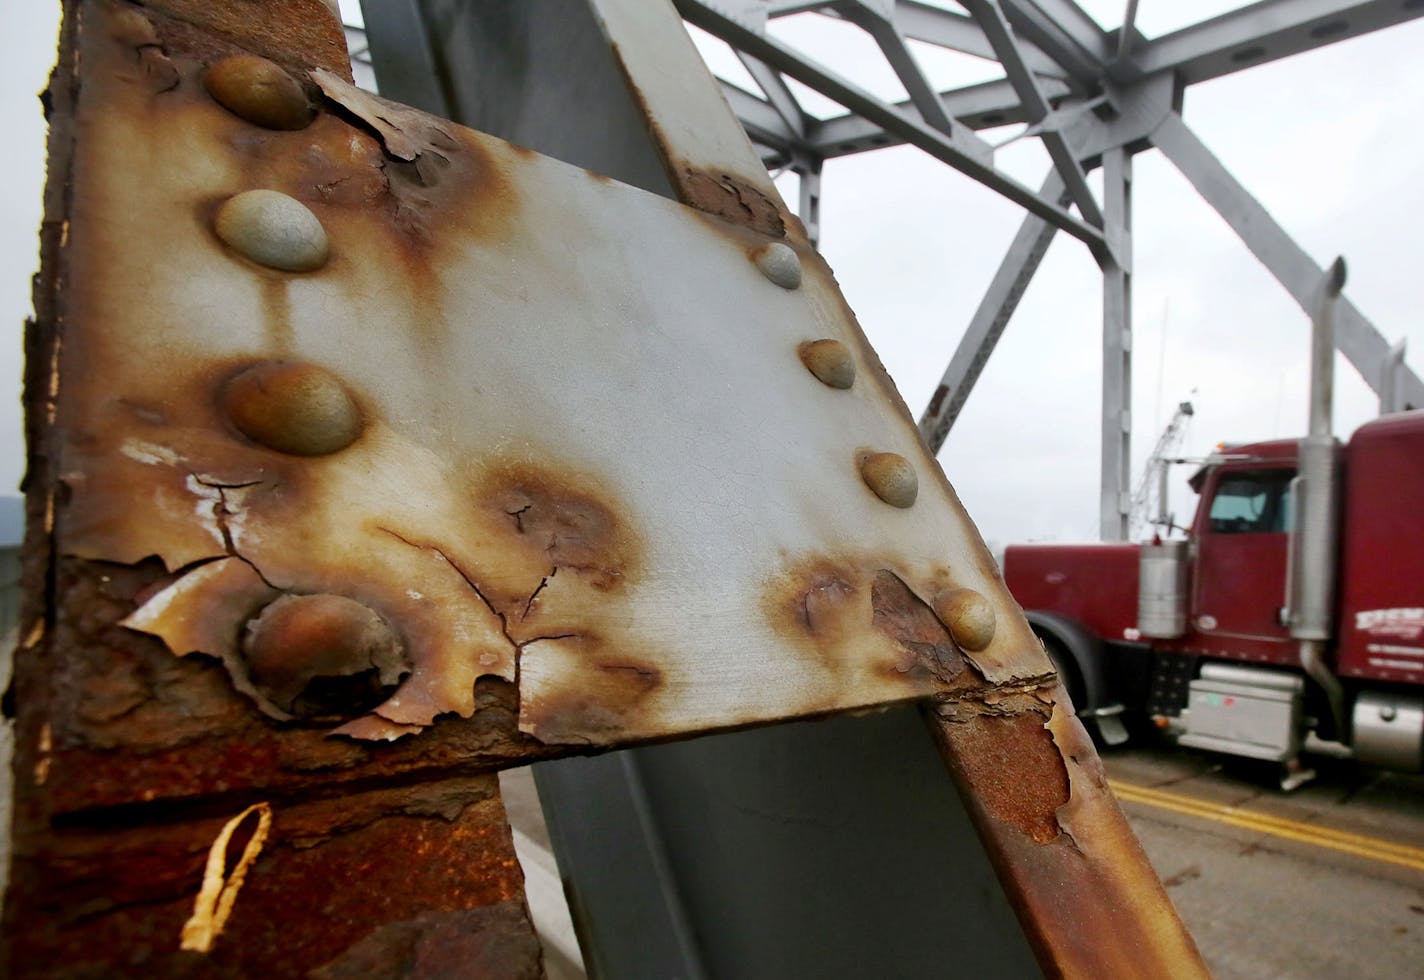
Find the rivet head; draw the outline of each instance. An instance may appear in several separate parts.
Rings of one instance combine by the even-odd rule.
[[[784,243],[774,242],[763,246],[756,251],[753,257],[756,265],[769,280],[785,289],[793,290],[799,287],[802,276],[800,260],[794,249]]]
[[[916,471],[910,462],[899,454],[883,452],[868,455],[861,461],[860,470],[865,483],[883,502],[899,508],[908,508],[914,504],[918,490],[918,481]]]
[[[217,102],[237,116],[256,125],[279,130],[300,130],[310,124],[315,112],[299,82],[271,60],[252,55],[237,55],[221,59],[210,66],[204,74],[204,87]]]
[[[287,195],[273,190],[257,189],[236,194],[219,208],[215,217],[215,232],[224,243],[254,262],[283,271],[300,272],[315,270],[325,264],[328,256],[328,239],[321,222],[304,204]]]
[[[797,351],[806,368],[819,380],[830,387],[840,389],[850,389],[854,383],[856,372],[855,362],[848,347],[840,341],[833,339],[821,339],[802,343]]]
[[[996,620],[993,607],[985,597],[973,589],[957,588],[944,591],[934,598],[933,608],[936,615],[949,630],[955,642],[964,649],[972,652],[985,649],[993,639],[996,627]]]
[[[318,457],[347,448],[362,432],[362,417],[359,409],[341,381],[328,371],[310,364],[282,362],[267,362],[247,368],[229,379],[221,390],[220,404],[234,426],[244,435],[263,446],[293,455]]]
[[[333,594],[280,596],[247,624],[242,646],[246,670],[255,690],[282,711],[300,718],[350,717],[365,712],[387,698],[402,677],[411,670],[397,633],[374,611],[353,599]]]

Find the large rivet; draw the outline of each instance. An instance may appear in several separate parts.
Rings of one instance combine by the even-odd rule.
[[[288,195],[272,190],[258,189],[239,193],[224,203],[215,215],[215,231],[222,241],[254,262],[284,271],[301,272],[317,269],[326,262],[328,255],[327,236],[318,218],[305,205]]]
[[[300,83],[273,61],[254,55],[236,55],[221,59],[209,67],[204,76],[204,86],[218,103],[244,120],[263,127],[280,130],[301,130],[310,123],[314,115],[313,109]]]
[[[387,698],[391,689],[411,669],[398,636],[377,613],[355,600],[332,594],[279,597],[248,623],[243,640],[243,654],[249,678],[256,690],[284,712],[299,717],[349,717],[368,710]]]
[[[949,630],[955,642],[967,651],[980,651],[987,647],[993,638],[996,626],[994,609],[987,599],[975,590],[966,588],[947,589],[934,598],[933,609],[936,615]]]
[[[753,257],[756,265],[768,279],[777,285],[789,290],[796,289],[800,284],[802,275],[800,261],[796,251],[784,243],[774,242],[763,246],[755,252]]]
[[[904,457],[894,453],[881,452],[867,455],[861,462],[860,471],[867,486],[883,501],[898,508],[907,508],[913,505],[917,496],[918,482],[915,469]]]
[[[220,398],[222,408],[230,420],[243,435],[266,447],[294,455],[315,456],[337,452],[354,442],[362,430],[361,412],[341,381],[328,371],[308,363],[268,362],[249,367],[229,379],[223,387]]]
[[[809,371],[820,381],[833,388],[848,389],[852,387],[856,373],[856,365],[848,347],[840,341],[833,339],[820,339],[802,343],[798,349],[800,358]]]

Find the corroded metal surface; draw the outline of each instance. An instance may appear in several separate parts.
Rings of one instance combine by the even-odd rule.
[[[170,72],[135,71],[133,44],[101,25],[85,33],[93,93],[80,104],[68,258],[72,271],[58,380],[65,500],[58,510],[57,547],[67,556],[132,565],[156,555],[171,575],[124,623],[162,639],[174,653],[222,659],[237,690],[256,689],[241,639],[254,615],[280,594],[344,596],[370,609],[400,637],[408,673],[371,712],[353,702],[339,734],[386,740],[420,732],[441,716],[472,717],[478,679],[518,682],[519,729],[548,744],[610,744],[944,694],[953,687],[903,643],[874,596],[887,575],[925,608],[945,589],[969,587],[991,598],[1001,624],[985,649],[953,654],[971,668],[963,682],[1032,682],[1050,669],[816,254],[797,241],[769,243],[799,259],[801,282],[771,283],[757,266],[768,238],[356,91],[329,72],[313,76],[327,98],[312,124],[296,133],[263,128],[224,109],[204,89],[200,65],[174,45],[162,50]],[[330,248],[324,264],[279,267],[218,233],[225,201],[256,189],[279,192],[317,216]],[[302,428],[329,424],[308,398],[275,394],[239,412],[229,394],[247,375],[297,370],[335,381],[360,413],[336,442],[306,439]],[[853,388],[830,389],[807,374],[797,353],[806,340],[841,341],[859,365]]]
[[[327,787],[384,780],[404,781],[428,773],[490,768],[549,756],[550,750],[517,731],[517,698],[512,685],[496,678],[482,679],[474,688],[475,711],[470,719],[448,718],[426,732],[388,744],[329,737],[330,724],[277,724],[235,689],[225,665],[206,657],[175,657],[159,640],[117,624],[139,603],[171,578],[153,559],[135,567],[67,559],[56,568],[55,587],[63,598],[41,641],[20,652],[17,695],[22,729],[19,796],[40,796],[46,813],[64,815],[151,801],[194,801],[214,794],[292,793],[315,783]],[[243,598],[239,595],[217,596],[216,623]]]
[[[58,396],[63,375],[59,353],[75,308],[66,289],[75,274],[72,197],[84,165],[75,159],[76,106],[114,82],[84,60],[102,54],[93,39],[118,46],[121,78],[159,93],[188,83],[171,57],[176,38],[216,57],[229,53],[243,31],[224,39],[131,5],[103,1],[67,3],[59,63],[45,99],[51,123],[51,153],[35,321],[27,330],[26,421],[29,446],[24,626],[8,708],[17,711],[14,830],[0,974],[15,977],[349,977],[542,976],[540,953],[521,895],[522,880],[493,776],[445,776],[452,769],[477,767],[492,752],[503,762],[527,752],[514,728],[517,705],[510,685],[493,678],[476,686],[477,718],[445,726],[436,745],[425,735],[385,749],[325,737],[315,728],[278,729],[233,687],[222,664],[202,658],[177,659],[155,639],[118,624],[173,579],[157,559],[116,565],[57,556],[53,535],[65,488],[59,480]],[[248,6],[271,14],[250,30],[259,38],[289,30],[289,54],[312,37],[342,36],[324,4],[227,4],[223,17]],[[241,588],[212,595],[214,614],[245,602]],[[427,781],[413,786],[399,777],[415,768]],[[189,623],[201,635],[206,615]]]
[[[1046,964],[1071,973],[1156,941],[1144,961],[1190,971],[1193,954],[1092,769],[1097,760],[1070,718],[1045,725],[1050,667],[820,259],[743,148],[703,146],[667,118],[705,108],[707,91],[644,94],[644,108],[685,208],[354,90],[343,80],[324,0],[249,0],[229,5],[73,0],[52,95],[54,128],[38,323],[26,340],[30,461],[25,623],[17,672],[17,874],[6,913],[11,972],[340,976],[538,975],[507,835],[488,777],[452,776],[555,754],[923,698],[938,702],[947,751]],[[621,61],[634,92],[666,64],[642,48]],[[271,60],[211,83],[205,69],[250,54]],[[1075,892],[1102,888],[1094,915],[1065,913]],[[604,15],[627,20],[637,7],[606,0]]]
[[[1111,792],[1097,752],[1061,687],[1021,695],[941,705],[929,711],[929,723],[1039,961],[1047,975],[1069,977],[1205,977],[1209,974]]]
[[[269,823],[265,837],[255,838],[256,822],[235,804],[209,814],[134,826],[69,827],[33,841],[19,839],[12,885],[24,904],[13,909],[6,977],[258,977],[386,978],[467,976],[535,978],[542,976],[539,946],[524,910],[523,882],[493,775],[311,801],[263,803]],[[207,951],[191,942],[202,907],[200,883],[211,879],[213,846],[231,824],[231,833],[215,867],[231,876],[239,852],[255,852]]]

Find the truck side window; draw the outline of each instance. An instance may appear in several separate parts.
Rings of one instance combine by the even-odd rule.
[[[1277,469],[1266,471],[1238,473],[1225,476],[1219,482],[1209,512],[1210,529],[1212,533],[1225,534],[1283,532],[1288,530],[1291,522],[1289,484],[1295,474],[1292,470]]]

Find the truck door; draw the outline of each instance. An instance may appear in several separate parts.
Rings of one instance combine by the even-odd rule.
[[[1281,624],[1279,613],[1284,601],[1291,500],[1289,485],[1296,472],[1292,468],[1238,469],[1223,467],[1210,474],[1194,530],[1197,550],[1192,603],[1192,626],[1210,647],[1254,659],[1272,660],[1286,655],[1287,629]]]

